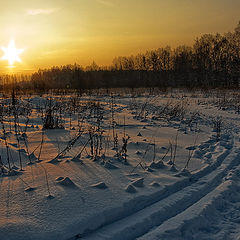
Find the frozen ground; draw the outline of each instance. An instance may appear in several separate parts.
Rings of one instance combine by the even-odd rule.
[[[207,95],[200,93],[186,93],[177,91],[158,95],[110,96],[51,96],[51,104],[45,96],[21,97],[13,107],[12,99],[2,99],[1,142],[0,154],[2,158],[3,171],[0,175],[0,240],[17,240],[37,239],[41,240],[106,239],[185,239],[240,239],[240,174],[239,125],[240,121],[239,108],[239,95],[233,92]],[[63,129],[41,129],[48,108],[51,108]],[[129,136],[127,147],[127,160],[121,150],[123,145],[122,138]],[[13,113],[15,107],[18,113],[15,126]],[[20,171],[19,152],[22,160],[23,171]],[[91,152],[91,132],[94,154],[93,158]],[[113,134],[117,140],[114,147]],[[16,126],[18,135],[14,134]]]

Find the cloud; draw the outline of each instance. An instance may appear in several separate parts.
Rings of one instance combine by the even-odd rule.
[[[97,0],[97,2],[103,5],[110,7],[115,7],[115,5],[114,1],[110,0]]]
[[[29,9],[26,11],[28,15],[33,15],[31,16],[40,15],[48,15],[58,11],[60,10],[57,8],[52,8],[50,9]]]

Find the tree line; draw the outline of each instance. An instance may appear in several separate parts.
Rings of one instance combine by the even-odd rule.
[[[160,88],[173,87],[202,88],[214,88],[218,87],[227,88],[232,88],[239,87],[240,75],[240,21],[234,31],[223,34],[205,34],[196,39],[192,47],[184,45],[173,48],[169,46],[131,56],[121,56],[114,58],[110,66],[98,66],[94,61],[91,65],[84,68],[77,64],[61,66],[62,67],[53,67],[49,69],[41,69],[29,76],[2,76],[0,80],[2,83],[7,82],[14,82],[18,88],[35,89],[45,91],[49,89],[77,89],[81,90],[103,88],[115,88],[156,87]]]

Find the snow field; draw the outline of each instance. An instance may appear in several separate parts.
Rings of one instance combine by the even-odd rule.
[[[211,99],[186,97],[186,99],[165,95],[167,96],[139,97],[134,98],[136,105],[130,97],[115,97],[113,106],[111,106],[112,98],[84,97],[79,102],[100,102],[104,112],[101,127],[103,131],[104,141],[105,154],[92,159],[88,132],[89,126],[97,126],[94,110],[88,109],[83,111],[84,118],[81,136],[71,148],[63,155],[58,155],[77,135],[79,130],[77,114],[69,114],[67,107],[62,116],[65,129],[44,130],[44,142],[40,159],[38,163],[39,150],[42,134],[41,114],[37,110],[39,106],[44,106],[45,99],[37,97],[30,99],[33,109],[26,133],[29,152],[35,151],[30,165],[26,147],[21,140],[21,152],[24,171],[19,171],[18,155],[19,151],[14,132],[9,130],[9,119],[13,127],[13,119],[5,118],[5,126],[8,132],[7,139],[11,155],[11,163],[19,174],[14,176],[9,176],[4,173],[0,177],[0,239],[6,240],[17,239],[105,239],[157,239],[191,239],[197,237],[204,239],[207,226],[198,223],[206,218],[218,231],[220,239],[224,239],[221,229],[224,219],[228,219],[228,227],[235,221],[231,217],[234,207],[228,197],[238,189],[239,177],[239,155],[238,151],[239,145],[238,124],[240,119],[235,112],[219,110],[213,103]],[[124,134],[130,136],[127,148],[127,164],[122,157],[116,156],[116,151],[113,145],[111,122],[111,109],[114,105],[115,131],[118,135],[118,146],[121,147]],[[214,115],[224,117],[220,139],[216,142],[216,134],[211,120]],[[7,170],[5,140],[2,134],[1,141],[1,154],[4,165]],[[222,215],[219,209],[224,198],[229,207],[228,218]],[[235,224],[229,233],[229,239],[236,239],[238,232]],[[171,145],[173,154],[176,144],[175,166],[169,165],[174,159],[169,150]],[[218,221],[210,219],[212,211],[222,217]],[[26,121],[23,116],[19,118],[19,125],[23,128]],[[184,168],[189,157],[190,159],[188,168]],[[213,239],[215,232],[208,229]],[[200,100],[208,104],[198,104]]]

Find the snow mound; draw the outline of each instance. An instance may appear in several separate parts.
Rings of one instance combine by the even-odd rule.
[[[12,169],[10,170],[5,174],[3,175],[8,176],[13,176],[20,175],[23,173],[14,169]]]
[[[151,165],[150,163],[149,167],[157,169],[164,168],[165,166],[162,160],[155,162],[151,162]]]
[[[67,177],[63,178],[65,177],[60,177],[56,179],[57,183],[63,186],[70,187],[75,187],[76,186],[73,182],[69,177]]]
[[[166,163],[169,165],[173,165],[174,164],[172,160],[170,160]]]
[[[34,153],[31,153],[29,156],[30,159],[34,161],[35,160],[37,160],[37,158]]]
[[[136,193],[137,191],[133,185],[131,184],[129,184],[125,189],[126,192],[131,193]]]
[[[196,146],[190,146],[185,148],[187,149],[185,150],[189,150],[189,151],[197,149],[196,148]]]
[[[52,198],[53,200],[54,196],[50,194],[50,195],[47,196],[47,199],[51,200]]]
[[[178,171],[175,165],[172,165],[170,169],[170,171],[174,172],[178,172]]]
[[[160,184],[159,183],[154,181],[155,182],[150,183],[150,186],[155,187],[160,187]]]
[[[60,181],[64,179],[64,177],[59,177],[54,180],[59,181]]]
[[[179,176],[183,176],[190,177],[191,175],[191,174],[189,170],[185,168],[183,168],[179,173],[174,176],[176,176],[181,177]]]
[[[144,178],[140,178],[135,180],[132,182],[132,184],[133,186],[138,187],[144,187]]]
[[[29,187],[25,189],[25,192],[31,192],[35,190],[37,188]]]
[[[195,158],[201,158],[203,156],[204,152],[199,150],[195,150],[193,156]]]
[[[104,189],[108,188],[106,184],[104,182],[100,182],[92,185],[90,186],[93,187],[100,189]]]
[[[152,168],[148,167],[146,169],[147,172],[154,172],[154,170]]]

